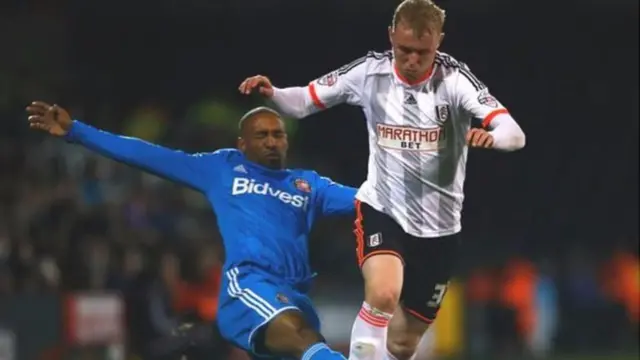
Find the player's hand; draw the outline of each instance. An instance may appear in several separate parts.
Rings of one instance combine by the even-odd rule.
[[[470,147],[477,148],[485,148],[489,149],[493,147],[494,140],[492,135],[487,131],[483,129],[478,128],[474,128],[469,130],[466,136],[467,143]]]
[[[52,135],[61,137],[66,135],[72,126],[72,120],[68,112],[64,109],[56,105],[52,106],[44,102],[38,101],[33,101],[26,109],[28,115],[28,121],[31,128],[47,132]]]
[[[240,93],[247,95],[257,91],[262,95],[266,97],[271,98],[274,93],[273,86],[271,82],[268,77],[260,75],[256,75],[246,79],[240,84],[239,89]]]

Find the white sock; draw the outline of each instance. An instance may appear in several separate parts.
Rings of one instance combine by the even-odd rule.
[[[364,302],[353,325],[351,336],[351,343],[349,360],[385,360],[387,351],[386,350],[387,328],[392,315],[378,310]]]

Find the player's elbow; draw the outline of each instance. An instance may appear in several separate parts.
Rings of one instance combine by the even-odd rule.
[[[311,107],[304,107],[306,108],[297,109],[288,114],[287,115],[297,120],[298,119],[302,119],[312,114],[314,109]]]
[[[526,143],[526,139],[525,134],[521,131],[520,131],[516,133],[515,132],[506,137],[499,142],[499,144],[494,144],[494,147],[499,150],[507,152],[511,152],[523,149]]]
[[[519,150],[525,147],[526,143],[526,136],[524,132],[520,129],[513,137],[513,151]]]
[[[526,144],[526,137],[524,132],[522,129],[513,118],[508,118],[509,121],[505,121],[502,125],[502,132],[508,140],[506,143],[507,145],[505,150],[510,151],[516,151],[522,149]]]
[[[503,124],[493,132],[494,138],[494,147],[499,150],[504,151],[510,152],[519,150],[525,147],[526,142],[526,138],[525,134],[519,126],[514,122],[510,124]]]

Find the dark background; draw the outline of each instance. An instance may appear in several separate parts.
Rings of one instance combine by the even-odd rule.
[[[94,125],[192,151],[203,151],[235,145],[235,122],[241,113],[263,101],[238,95],[236,88],[247,75],[267,74],[278,87],[301,85],[370,51],[388,49],[387,30],[396,2],[251,0],[5,1],[0,2],[0,116],[4,130],[0,134],[0,239],[10,251],[2,263],[7,293],[75,288],[107,288],[108,278],[123,277],[125,258],[135,253],[149,269],[160,248],[183,257],[203,246],[215,246],[218,237],[211,212],[197,195],[96,157],[87,152],[28,132],[22,108],[34,98],[57,103],[71,110],[74,116]],[[583,268],[593,277],[617,249],[637,257],[638,231],[638,5],[635,1],[440,1],[447,11],[446,38],[441,50],[466,63],[512,113],[527,135],[527,148],[514,154],[470,151],[463,218],[465,243],[459,275],[463,278],[478,267],[501,264],[516,255],[551,268],[561,293],[573,266]],[[345,184],[359,186],[366,176],[367,145],[364,119],[359,109],[342,106],[292,124],[292,165],[313,168]],[[350,279],[358,286],[349,219],[321,220],[313,234],[312,261],[320,273],[318,293],[337,286],[335,279]],[[107,258],[102,280],[93,285],[76,270],[93,267],[82,259],[88,248]],[[62,274],[54,283],[36,269],[43,259],[53,259]],[[29,262],[18,254],[30,253]]]

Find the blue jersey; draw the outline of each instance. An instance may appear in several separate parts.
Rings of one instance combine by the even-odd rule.
[[[183,184],[201,192],[207,197],[216,214],[226,253],[225,269],[247,264],[255,265],[293,284],[304,284],[312,275],[308,259],[308,237],[315,219],[320,215],[353,214],[356,189],[338,184],[309,170],[274,170],[263,167],[246,159],[242,153],[234,149],[224,149],[209,153],[190,154],[162,147],[134,138],[120,136],[99,130],[76,120],[67,136],[68,141],[79,143],[105,156],[142,169],[175,182]]]

